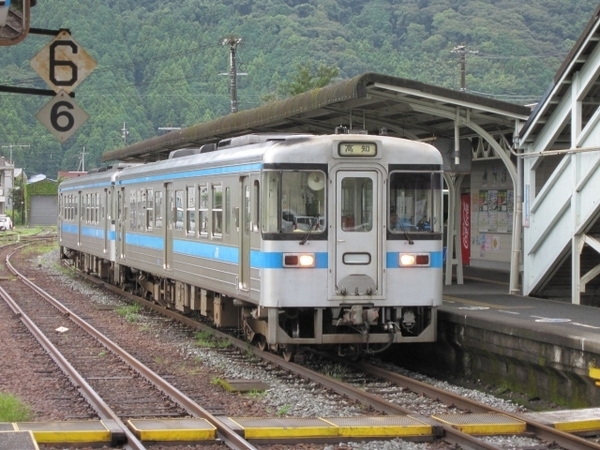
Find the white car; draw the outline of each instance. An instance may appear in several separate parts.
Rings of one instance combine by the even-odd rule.
[[[13,228],[13,226],[11,218],[7,216],[0,216],[0,231],[5,231],[14,229]]]

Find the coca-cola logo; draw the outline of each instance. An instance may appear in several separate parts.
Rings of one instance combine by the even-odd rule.
[[[461,242],[462,240],[462,246],[465,250],[469,248],[469,240],[470,238],[469,233],[470,211],[468,202],[463,202],[462,205],[462,234],[461,232],[462,237]]]

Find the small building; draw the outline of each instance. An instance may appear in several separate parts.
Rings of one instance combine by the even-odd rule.
[[[58,185],[57,181],[49,179],[44,175],[34,175],[27,183],[26,189],[28,210],[26,216],[29,219],[26,221],[29,226],[51,226],[57,224],[58,212],[58,203],[57,199]]]
[[[12,209],[11,206],[11,191],[13,187],[14,172],[15,170],[13,165],[2,156],[0,159],[0,214],[6,214],[8,210]]]

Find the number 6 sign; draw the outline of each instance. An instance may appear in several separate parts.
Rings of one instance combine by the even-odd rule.
[[[76,43],[69,33],[65,31],[62,31],[30,61],[30,65],[47,83],[57,93],[61,90],[69,93],[91,73],[97,65],[94,59],[80,46]]]
[[[36,114],[36,118],[62,143],[72,135],[90,116],[80,107],[75,102],[66,92],[61,91]]]

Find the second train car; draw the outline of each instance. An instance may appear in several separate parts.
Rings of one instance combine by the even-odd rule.
[[[59,192],[59,239],[62,257],[71,259],[76,267],[144,297],[184,313],[197,312],[211,319],[218,327],[238,327],[249,340],[291,358],[299,345],[335,346],[341,354],[359,355],[381,351],[396,343],[432,342],[436,339],[437,307],[442,303],[442,156],[432,145],[393,137],[357,134],[309,135],[255,134],[228,139],[201,148],[174,151],[167,160],[143,164],[120,164],[60,183]]]

